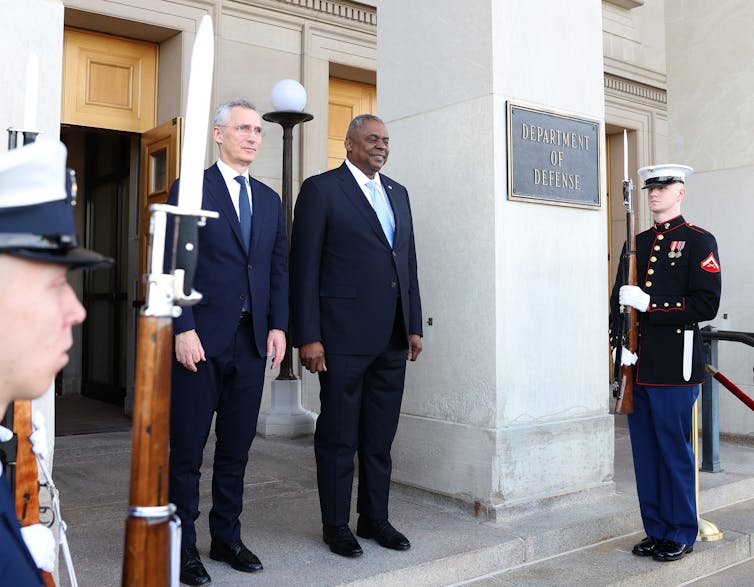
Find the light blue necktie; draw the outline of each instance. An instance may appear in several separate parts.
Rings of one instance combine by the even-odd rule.
[[[366,183],[371,194],[373,207],[377,215],[385,235],[391,247],[393,246],[394,234],[394,220],[392,216],[390,206],[386,198],[381,189],[379,189],[375,181],[371,180]]]
[[[251,218],[252,216],[246,184],[246,178],[240,175],[234,178],[240,185],[239,202],[239,218],[244,245],[248,253],[249,250],[251,231]]]

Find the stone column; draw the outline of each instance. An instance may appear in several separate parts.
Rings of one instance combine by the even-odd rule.
[[[378,109],[391,134],[391,156],[384,173],[405,184],[410,192],[416,234],[424,316],[424,354],[408,370],[401,421],[394,448],[394,480],[478,504],[492,513],[515,505],[594,488],[613,486],[613,418],[609,415],[607,222],[603,170],[600,174],[601,207],[587,209],[508,200],[506,102],[511,99],[600,121],[604,118],[601,3],[536,0],[474,0],[451,2],[384,0],[378,7]],[[596,139],[603,150],[603,128]]]

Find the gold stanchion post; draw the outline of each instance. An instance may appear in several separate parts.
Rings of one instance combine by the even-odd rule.
[[[718,541],[723,539],[723,532],[713,523],[700,517],[699,492],[699,450],[698,427],[698,412],[699,398],[693,405],[692,426],[692,444],[694,453],[695,469],[695,482],[696,504],[698,523],[698,534],[697,539],[700,541]]]

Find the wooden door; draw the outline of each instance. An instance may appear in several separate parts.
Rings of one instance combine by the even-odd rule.
[[[362,114],[376,114],[376,85],[346,80],[338,78],[330,78],[329,87],[328,130],[328,169],[333,169],[341,165],[347,155],[343,144],[350,121],[356,116]]]
[[[158,44],[65,27],[64,32],[63,67],[62,123],[87,127],[134,132],[143,132],[153,127],[156,122]]]
[[[148,272],[150,215],[149,206],[156,203],[165,203],[168,199],[170,187],[178,176],[183,121],[182,117],[177,117],[144,133],[141,138],[140,194],[139,211],[139,249],[140,253],[139,275],[143,276]],[[145,283],[141,279],[139,289],[139,299],[143,301],[146,291]]]

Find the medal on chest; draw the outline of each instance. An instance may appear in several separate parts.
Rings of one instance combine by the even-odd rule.
[[[680,258],[682,255],[682,251],[685,246],[686,241],[672,241],[670,244],[670,250],[668,254],[668,258]]]

